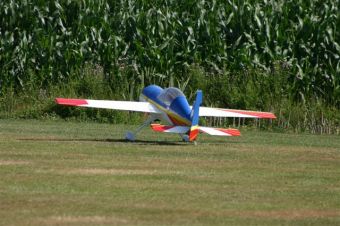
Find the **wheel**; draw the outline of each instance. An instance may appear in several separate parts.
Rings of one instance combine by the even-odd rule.
[[[187,135],[183,135],[182,137],[182,141],[187,142],[189,142],[189,136]]]
[[[125,136],[125,139],[129,141],[135,141],[135,134],[131,133],[133,132],[128,131]]]

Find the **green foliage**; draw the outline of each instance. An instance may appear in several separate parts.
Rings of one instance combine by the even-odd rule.
[[[201,118],[201,124],[213,126],[230,126],[237,127],[241,126],[271,129],[283,131],[336,134],[340,133],[340,118],[339,109],[330,106],[319,100],[297,103],[290,99],[287,71],[278,68],[270,74],[257,70],[245,71],[241,74],[222,74],[214,75],[210,72],[206,72],[203,68],[196,65],[191,65],[188,70],[189,78],[186,83],[177,82],[176,86],[180,87],[188,97],[190,104],[194,100],[196,89],[202,89],[204,94],[204,105],[208,106],[270,111],[274,112],[278,117],[275,121],[261,120],[241,120],[237,119]],[[69,81],[67,85],[61,84],[45,89],[32,89],[16,93],[13,89],[9,89],[0,99],[0,118],[52,119],[62,118],[67,120],[138,124],[146,117],[142,114],[100,109],[64,107],[54,104],[54,98],[59,97],[98,99],[138,99],[139,93],[134,92],[131,86],[136,85],[143,87],[138,81],[133,81],[135,78],[128,67],[126,72],[122,71],[121,82],[117,89],[113,89],[107,82],[103,82],[103,71],[100,67],[87,65],[84,69],[85,74],[79,79]],[[150,75],[152,72],[145,72]]]
[[[301,109],[312,108],[316,104],[336,112],[340,109],[340,22],[339,0],[258,1],[248,0],[233,1],[177,0],[148,1],[136,0],[117,0],[113,1],[95,0],[18,1],[2,0],[0,10],[0,98],[4,101],[9,101],[10,105],[2,104],[5,114],[14,110],[9,106],[15,106],[16,111],[29,103],[41,103],[34,109],[44,109],[53,98],[52,94],[74,97],[121,98],[129,100],[136,99],[144,85],[179,86],[191,99],[198,88],[204,91],[206,105],[267,110],[283,113],[285,106],[297,106]],[[21,100],[17,100],[18,95],[22,96]]]
[[[146,69],[155,72],[153,76],[143,78],[143,83],[148,84],[154,82],[154,75],[163,85],[173,85],[176,81],[186,79],[188,66],[195,63],[212,72],[217,73],[226,69],[239,71],[245,68],[257,67],[269,72],[278,60],[290,70],[289,80],[291,91],[297,101],[312,97],[324,100],[330,104],[339,106],[340,32],[339,0],[329,0],[271,1],[263,0],[254,2],[250,0],[240,1],[192,1],[165,0],[156,2],[139,0],[117,1],[92,0],[76,1],[69,0],[43,1],[16,1],[4,0],[0,12],[0,45],[1,91],[11,85],[24,88],[33,83],[43,87],[60,82],[67,82],[71,76],[78,76],[86,62],[97,64],[103,68],[106,79],[114,86],[121,82],[120,68],[133,65],[133,74],[139,78]],[[137,85],[133,85],[134,93],[141,88]]]

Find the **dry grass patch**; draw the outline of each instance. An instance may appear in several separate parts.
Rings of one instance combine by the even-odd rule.
[[[169,172],[162,172],[157,170],[153,170],[125,169],[112,169],[94,168],[90,168],[84,169],[78,168],[80,169],[72,169],[62,170],[58,171],[58,173],[65,174],[72,174],[91,175],[160,175],[169,174]],[[179,172],[173,172],[173,174],[179,174]]]
[[[92,224],[90,225],[107,224],[114,225],[119,224],[119,225],[128,223],[128,221],[124,219],[116,217],[98,216],[53,216],[46,218],[45,218],[38,221],[46,225],[50,225],[71,224]]]
[[[0,142],[0,225],[240,225],[273,225],[277,224],[324,225],[338,225],[340,220],[339,194],[340,148],[339,137],[303,136],[297,134],[293,136],[255,132],[248,132],[236,141],[206,137],[198,146],[190,145],[170,145],[166,143],[150,141],[135,143],[120,142],[120,135],[131,127],[115,125],[116,133],[112,135],[112,126],[101,124],[25,121],[7,121],[1,125],[9,128],[2,131],[12,131],[5,142]],[[54,136],[61,140],[73,142],[50,142],[50,138],[39,143],[35,140],[17,141],[18,137],[38,137]],[[163,139],[175,141],[179,138],[162,134],[160,138],[151,131],[145,129],[145,140]],[[87,141],[96,140],[103,141],[91,144]],[[16,133],[18,126],[23,129],[21,133]]]
[[[13,160],[0,160],[0,166],[4,166],[15,165],[26,165],[31,163],[27,161]]]
[[[271,211],[246,211],[238,212],[230,215],[234,215],[242,217],[269,218],[279,219],[292,220],[298,219],[315,218],[329,218],[340,217],[340,210],[275,210]],[[230,214],[225,214],[228,215]]]

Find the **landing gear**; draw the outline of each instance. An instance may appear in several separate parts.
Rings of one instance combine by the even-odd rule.
[[[185,134],[180,134],[181,137],[183,142],[189,142],[189,135]],[[195,140],[194,139],[193,143],[196,147],[197,144],[197,141]]]
[[[132,132],[128,131],[125,136],[125,139],[129,141],[135,141],[135,134]]]
[[[125,136],[125,139],[129,141],[135,141],[136,137],[136,136],[144,127],[149,125],[151,123],[156,120],[156,118],[152,116],[148,116],[150,117],[140,126],[134,131],[132,132],[133,131],[128,131]]]
[[[180,134],[181,137],[183,142],[189,142],[189,136],[185,134]]]

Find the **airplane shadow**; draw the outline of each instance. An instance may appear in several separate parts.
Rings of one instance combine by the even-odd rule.
[[[64,142],[93,142],[114,143],[121,143],[130,144],[135,145],[133,144],[140,145],[152,145],[171,146],[182,146],[190,144],[188,143],[177,141],[155,141],[141,140],[129,141],[125,139],[94,139],[88,138],[90,139],[84,138],[19,138],[16,140],[23,141],[43,141]]]

